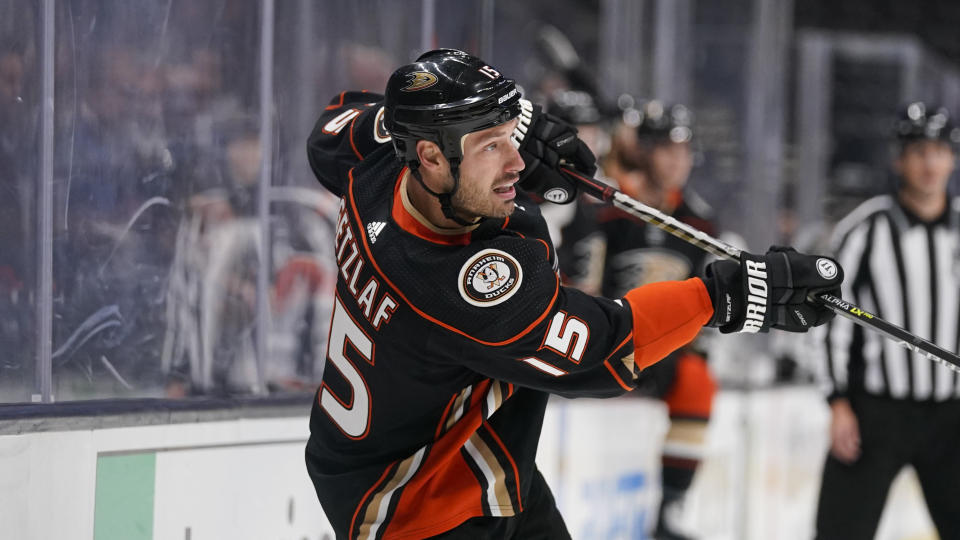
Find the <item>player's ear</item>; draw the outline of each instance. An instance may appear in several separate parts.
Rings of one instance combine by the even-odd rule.
[[[435,143],[421,139],[417,144],[416,148],[421,168],[433,172],[439,172],[447,165],[446,160],[439,148]]]

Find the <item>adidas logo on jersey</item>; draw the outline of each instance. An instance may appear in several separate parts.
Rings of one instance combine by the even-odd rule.
[[[369,237],[372,244],[376,242],[378,236],[385,226],[387,224],[384,222],[371,222],[366,225],[366,229]]]

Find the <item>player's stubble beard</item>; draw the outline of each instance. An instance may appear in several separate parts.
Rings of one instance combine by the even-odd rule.
[[[516,206],[513,200],[506,201],[498,197],[493,190],[493,186],[500,186],[506,183],[515,183],[519,177],[519,172],[501,174],[493,182],[489,183],[478,181],[461,176],[460,186],[453,197],[453,206],[458,213],[467,215],[471,219],[478,217],[495,218],[505,218],[512,214]]]

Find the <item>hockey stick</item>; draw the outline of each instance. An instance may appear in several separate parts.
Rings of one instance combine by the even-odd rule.
[[[613,187],[565,168],[561,168],[562,172],[574,179],[576,184],[589,194],[603,201],[611,203],[616,207],[707,252],[725,259],[740,260],[741,250],[677,220],[630,197]],[[836,313],[863,327],[876,331],[906,348],[955,371],[960,373],[960,356],[913,334],[841,298],[825,293],[820,293],[814,298]]]

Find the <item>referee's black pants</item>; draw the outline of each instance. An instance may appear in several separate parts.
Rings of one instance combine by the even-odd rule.
[[[851,398],[851,405],[858,419],[861,441],[861,457],[849,466],[828,455],[824,469],[816,520],[817,540],[869,540],[874,537],[891,483],[905,465],[912,465],[916,471],[930,514],[942,540],[960,540],[960,399],[937,403],[920,403],[856,395]]]

